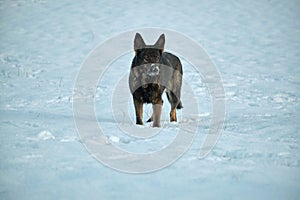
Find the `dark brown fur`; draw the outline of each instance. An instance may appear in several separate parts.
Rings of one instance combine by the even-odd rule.
[[[160,120],[163,101],[162,99],[162,95],[165,90],[169,101],[171,105],[170,121],[177,121],[176,113],[176,109],[183,109],[180,99],[182,80],[182,76],[183,72],[181,63],[178,57],[170,53],[164,52],[165,37],[163,33],[154,45],[146,45],[138,32],[135,37],[134,44],[135,56],[132,62],[129,80],[129,84],[134,103],[136,115],[136,124],[143,125],[143,103],[152,103],[153,107],[153,112],[152,116],[147,122],[153,121],[153,127],[160,127]]]

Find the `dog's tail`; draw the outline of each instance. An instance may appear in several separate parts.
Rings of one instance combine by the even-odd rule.
[[[182,109],[183,107],[182,102],[180,101],[176,108],[177,109]]]

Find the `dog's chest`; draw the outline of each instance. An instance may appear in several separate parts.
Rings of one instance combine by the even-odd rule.
[[[146,103],[150,103],[156,98],[160,97],[165,87],[161,86],[160,81],[161,83],[161,73],[159,64],[144,64],[146,65],[142,65],[135,67],[133,67],[130,72],[130,74],[129,83],[131,92],[136,96],[134,97],[141,99],[142,101]]]
[[[141,65],[134,67],[132,67],[130,72],[129,83],[131,91],[132,92],[134,92],[136,89],[141,87],[145,89],[145,92],[149,90],[152,90],[157,87],[153,87],[148,85],[155,84],[160,84],[160,80],[162,76],[160,69],[160,64],[143,64],[145,65]]]

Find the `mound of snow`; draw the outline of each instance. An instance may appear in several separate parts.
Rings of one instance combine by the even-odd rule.
[[[120,142],[120,138],[115,136],[110,136],[109,139],[110,140],[113,142],[117,143]]]
[[[44,130],[40,132],[37,136],[38,139],[41,140],[48,140],[55,139],[55,136],[50,132],[46,130]]]

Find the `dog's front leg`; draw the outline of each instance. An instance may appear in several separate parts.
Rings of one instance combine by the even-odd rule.
[[[161,99],[159,100],[154,103],[153,104],[153,116],[152,114],[153,122],[153,127],[160,127],[161,114],[162,110],[162,101]]]
[[[135,98],[133,98],[134,102],[135,111],[136,115],[136,124],[143,125],[143,102]]]

